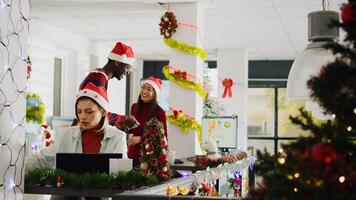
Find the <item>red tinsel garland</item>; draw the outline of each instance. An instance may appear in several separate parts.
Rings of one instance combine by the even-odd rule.
[[[148,175],[155,174],[159,181],[166,181],[171,177],[171,173],[170,168],[168,162],[168,143],[166,138],[164,132],[163,124],[155,118],[153,118],[144,125],[143,145],[144,144],[141,148],[141,155],[140,160],[141,164],[140,168]]]

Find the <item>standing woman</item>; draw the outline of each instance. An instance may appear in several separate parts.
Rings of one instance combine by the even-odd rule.
[[[108,109],[108,97],[105,88],[99,87],[89,82],[83,89],[78,92],[75,108],[76,116],[79,122],[77,126],[69,127],[65,129],[57,136],[55,141],[49,148],[43,149],[38,153],[32,155],[26,159],[26,171],[35,168],[50,168],[55,167],[56,153],[122,153],[125,158],[127,154],[126,134],[114,127],[108,125],[107,111]]]
[[[134,103],[131,107],[131,114],[137,119],[140,124],[138,127],[130,131],[133,134],[129,136],[128,143],[128,157],[133,160],[134,167],[139,167],[140,163],[139,161],[140,155],[140,145],[142,144],[144,131],[143,128],[146,123],[152,118],[156,118],[163,124],[164,128],[164,134],[167,139],[167,134],[166,115],[163,109],[158,105],[157,100],[162,87],[162,81],[159,79],[151,76],[143,81],[141,85],[141,88],[137,103]]]

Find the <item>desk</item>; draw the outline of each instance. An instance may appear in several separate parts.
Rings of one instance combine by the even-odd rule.
[[[184,162],[180,164],[175,164],[170,166],[172,170],[188,170],[194,172],[204,170],[207,168],[199,167],[195,166],[194,162],[189,158],[180,158],[182,159],[178,159]]]

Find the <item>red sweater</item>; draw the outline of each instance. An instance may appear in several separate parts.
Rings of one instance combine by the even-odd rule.
[[[148,114],[148,104],[144,103],[139,114],[140,115],[136,115],[136,103],[132,105],[131,110],[131,115],[132,115],[137,119],[140,124],[140,126],[130,131],[134,136],[143,136],[144,133],[143,128],[146,122],[150,120]],[[140,145],[142,141],[141,137],[141,142],[135,145],[129,145],[128,148],[128,157],[131,159],[139,159],[140,155]],[[155,117],[163,124],[164,128],[165,136],[167,137],[166,115],[164,111],[161,107],[157,106],[156,112],[155,113]]]
[[[104,135],[96,132],[95,130],[91,129],[89,130],[87,130],[83,131],[82,136],[82,149],[83,153],[99,153],[100,151],[101,146],[101,142],[103,138]]]

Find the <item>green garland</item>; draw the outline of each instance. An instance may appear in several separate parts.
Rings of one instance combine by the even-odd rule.
[[[56,186],[58,176],[62,177],[63,182],[61,187],[71,188],[76,189],[106,189],[127,190],[131,190],[139,188],[143,186],[150,186],[157,185],[159,180],[154,176],[149,176],[145,175],[143,171],[133,170],[126,172],[122,171],[115,173],[111,174],[101,173],[94,173],[76,174],[67,172],[59,169],[42,168],[38,168],[25,173],[25,184],[27,187],[46,186]]]
[[[184,133],[188,133],[189,129],[192,128],[196,131],[198,138],[201,143],[202,139],[202,130],[201,125],[197,123],[197,122],[194,118],[190,118],[186,116],[181,112],[180,111],[177,115],[173,115],[171,114],[167,115],[167,121],[176,125],[179,126]]]
[[[170,67],[167,65],[165,65],[162,70],[163,73],[166,78],[171,81],[185,88],[192,89],[196,91],[204,100],[207,95],[207,93],[202,85],[193,81],[188,80],[183,78],[180,76],[176,76],[172,73],[170,71]]]
[[[26,96],[27,103],[26,110],[26,122],[30,122],[39,124],[43,124],[44,120],[45,106],[40,96],[34,93],[27,93]],[[36,102],[35,105],[32,105],[34,104],[29,102]]]
[[[174,48],[185,53],[191,54],[199,57],[204,60],[206,59],[206,54],[205,50],[202,49],[198,47],[191,46],[182,42],[180,42],[171,38],[165,38],[164,41],[166,45],[172,48]]]

